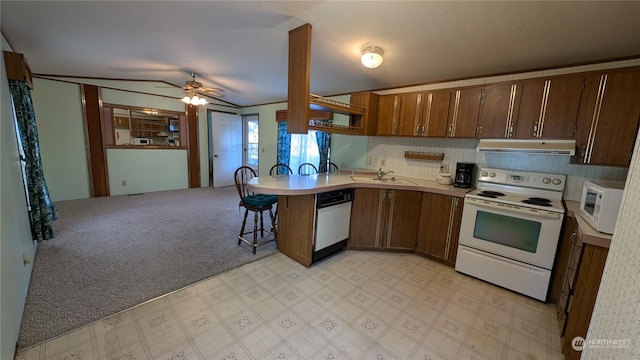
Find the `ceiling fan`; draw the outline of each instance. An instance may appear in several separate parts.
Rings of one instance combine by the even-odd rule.
[[[185,85],[183,88],[186,92],[185,97],[180,101],[182,101],[188,104],[197,105],[203,105],[208,102],[203,98],[198,96],[198,94],[207,96],[216,97],[223,97],[224,90],[220,88],[212,88],[204,87],[203,84],[195,80],[197,75],[195,72],[191,72],[192,80],[185,81]]]

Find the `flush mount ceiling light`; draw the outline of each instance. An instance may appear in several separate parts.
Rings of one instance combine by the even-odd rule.
[[[375,68],[379,66],[383,61],[383,51],[381,48],[374,46],[368,46],[363,48],[362,52],[361,61],[364,66],[368,68]]]
[[[195,91],[189,91],[185,97],[181,99],[181,101],[187,104],[194,105],[204,105],[208,103],[203,97],[199,97]]]

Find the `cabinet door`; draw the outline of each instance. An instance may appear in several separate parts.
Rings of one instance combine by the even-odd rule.
[[[416,251],[436,258],[441,260],[454,266],[456,257],[463,201],[459,198],[445,195],[430,193],[423,193],[420,214],[417,238]]]
[[[451,92],[447,90],[443,91],[436,91],[424,93],[421,102],[422,103],[420,117],[419,132],[415,135],[431,137],[443,137],[447,136],[447,123],[449,116]]]
[[[576,235],[577,235],[575,230],[576,226],[574,217],[566,217],[562,234],[560,240],[558,253],[553,273],[549,297],[549,301],[557,304],[557,316],[559,321],[561,317],[561,313],[564,313],[564,308],[568,297],[566,293],[563,294],[563,287],[565,283],[569,261]],[[560,300],[564,300],[565,304],[561,304]]]
[[[580,359],[581,353],[574,350],[571,346],[572,339],[577,336],[586,337],[600,284],[606,260],[608,253],[608,249],[589,244],[585,244],[582,248],[582,255],[578,266],[572,298],[573,298],[569,303],[566,328],[564,336],[563,352],[568,355],[568,359]]]
[[[280,252],[295,260],[305,266],[310,267],[312,260],[312,243],[315,214],[315,195],[279,195],[277,208],[278,212],[278,232],[277,247]]]
[[[578,117],[576,138],[578,149],[578,156],[574,161],[585,164],[619,166],[628,166],[630,162],[638,127],[638,121],[640,117],[640,69],[636,68],[631,70],[603,73],[590,76],[585,79],[585,85]]]
[[[381,205],[382,191],[378,189],[357,188],[355,191],[352,207],[350,227],[350,236],[348,244],[349,248],[374,248],[380,245],[378,238]]]
[[[423,99],[423,94],[421,93],[414,92],[401,95],[398,125],[398,135],[409,136],[416,136],[420,134],[415,130],[419,125],[419,119],[421,103]]]
[[[478,120],[481,100],[482,96],[482,87],[475,87],[473,88],[468,88],[452,90],[452,95],[451,107],[449,112],[449,116],[447,132],[447,137],[466,138],[472,138],[476,137],[476,128]]]
[[[478,123],[477,134],[477,138],[509,138],[513,136],[518,114],[522,86],[519,84],[510,83],[506,84],[491,85],[484,88],[483,95]]]
[[[384,95],[379,97],[378,120],[378,130],[377,134],[382,136],[393,135],[398,135],[398,125],[401,102],[401,97],[398,95]]]
[[[420,206],[420,192],[413,191],[391,190],[387,190],[386,202],[390,209],[388,218],[384,247],[392,249],[401,249],[414,250],[415,246],[417,226]]]
[[[566,76],[549,79],[544,78],[527,81],[523,83],[516,137],[520,139],[540,138],[555,139],[573,139],[584,82],[584,76]]]

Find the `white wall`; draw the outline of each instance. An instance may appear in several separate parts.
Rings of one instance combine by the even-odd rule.
[[[118,195],[188,188],[187,150],[183,149],[115,149],[107,149],[109,181],[111,195]],[[126,185],[121,185],[124,180]]]
[[[4,62],[4,57],[2,57],[1,79],[0,134],[0,198],[2,199],[0,207],[0,359],[13,359],[14,351],[17,341],[27,292],[33,264],[23,264],[23,256],[28,259],[33,260],[35,255],[36,245],[32,240],[21,170],[9,87]],[[12,51],[4,37],[2,37],[2,50]]]
[[[182,90],[175,88],[166,89],[166,84],[157,82],[143,82],[112,80],[67,78],[45,79],[34,79],[36,91],[34,91],[34,105],[38,122],[44,169],[53,201],[69,200],[90,197],[90,186],[84,123],[79,82],[103,87],[101,91],[103,103],[184,112],[186,106],[178,100],[159,95],[178,96]],[[131,186],[138,183],[137,179],[150,179],[150,174],[133,174],[135,169],[131,167],[131,161],[121,157],[111,157],[112,152],[107,151],[107,160],[109,182],[112,195],[127,193],[188,188],[188,183],[183,182],[183,176],[188,177],[187,172],[167,178],[163,173],[162,187],[154,182],[140,182],[141,186],[133,190]],[[201,186],[208,187],[208,142],[206,116],[207,109],[235,112],[235,107],[215,103],[199,107],[198,122],[198,150]],[[170,167],[174,169],[187,169],[187,151],[181,151],[171,154],[173,163]],[[122,188],[121,183],[123,173],[134,181],[126,189]],[[155,162],[155,158],[151,156],[148,162]],[[137,154],[153,154],[146,152]]]
[[[640,306],[639,302],[640,296],[640,244],[639,240],[640,226],[640,156],[640,137],[638,137],[630,167],[618,220],[611,243],[599,291],[587,336],[587,340],[598,341],[602,340],[609,341],[621,340],[622,347],[607,345],[592,347],[587,343],[582,355],[582,359],[640,359]]]
[[[85,132],[80,86],[76,84],[40,79],[34,79],[33,100],[38,126],[43,166],[52,201],[77,199],[90,197],[90,186],[87,156],[87,150],[85,144]]]

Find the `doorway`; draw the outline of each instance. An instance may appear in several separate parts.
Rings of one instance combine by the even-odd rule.
[[[209,172],[210,186],[219,187],[234,185],[234,173],[236,169],[242,165],[242,116],[228,113],[210,111],[208,114],[208,119],[210,132],[209,137],[210,142],[209,151]]]

